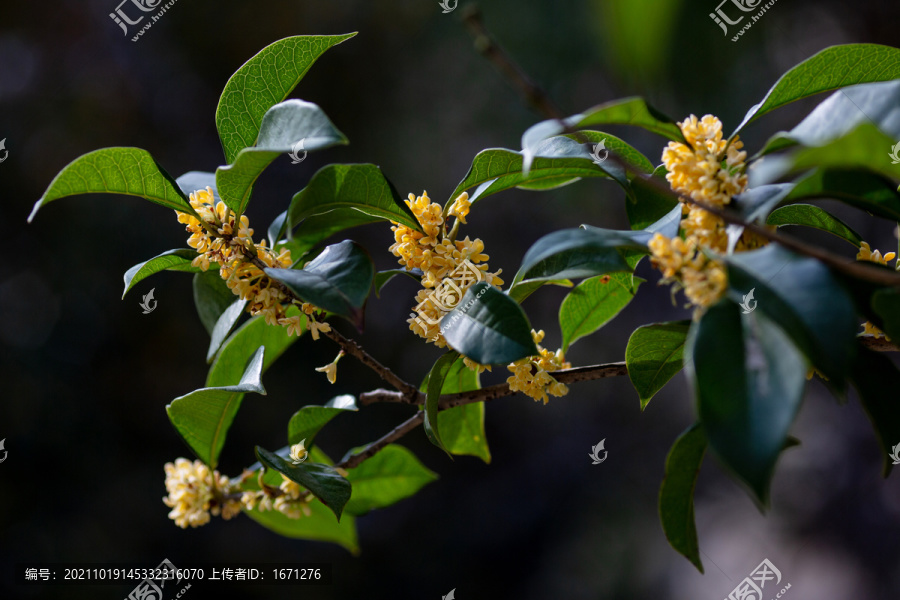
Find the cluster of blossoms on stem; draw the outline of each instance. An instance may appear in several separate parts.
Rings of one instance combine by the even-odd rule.
[[[238,223],[230,209],[222,201],[216,202],[211,187],[190,194],[190,204],[197,216],[178,211],[178,219],[191,234],[187,242],[199,255],[192,261],[192,265],[206,271],[212,262],[219,265],[219,274],[232,292],[247,302],[247,311],[252,315],[262,315],[268,325],[280,325],[288,329],[288,334],[300,335],[307,327],[315,340],[319,338],[319,332],[330,332],[330,325],[317,320],[313,315],[318,312],[317,307],[297,300],[290,296],[254,262],[254,258],[269,268],[291,268],[292,262],[290,250],[284,249],[279,252],[267,247],[265,240],[255,245],[252,238],[254,230],[249,227],[249,219],[242,214]],[[301,312],[310,316],[305,319]]]
[[[290,518],[295,519],[311,514],[310,503],[313,497],[298,484],[282,474],[282,481],[278,489],[263,486],[262,490],[241,491],[241,485],[247,477],[233,480],[211,469],[200,460],[192,461],[179,457],[174,463],[166,463],[164,467],[166,475],[165,483],[168,494],[162,501],[171,509],[169,516],[180,528],[197,527],[207,524],[212,516],[220,516],[227,521],[240,513],[242,509],[263,511],[276,510]],[[307,454],[304,441],[291,447],[291,456],[295,461],[302,456],[304,460]]]
[[[210,521],[210,515],[221,516],[227,521],[241,511],[241,502],[226,498],[226,494],[232,487],[231,481],[226,477],[211,469],[199,460],[192,462],[184,458],[179,458],[173,463],[167,463],[164,467],[166,475],[165,483],[168,494],[162,501],[172,509],[168,516],[181,528],[202,526]]]
[[[543,348],[539,345],[545,334],[543,330],[539,331],[532,330],[532,337],[539,351],[538,355],[521,359],[508,365],[508,370],[514,373],[507,380],[512,391],[522,392],[537,401],[541,399],[545,405],[548,401],[548,394],[554,396],[561,397],[567,394],[569,390],[567,386],[554,379],[549,373],[557,370],[571,368],[571,364],[566,362],[562,349],[553,352]]]
[[[746,161],[747,153],[741,150],[743,144],[736,135],[730,143],[722,137],[722,122],[711,114],[699,119],[693,115],[678,124],[688,144],[670,142],[661,157],[668,172],[666,177],[672,189],[700,203],[721,208],[731,203],[732,197],[743,192],[747,188]],[[688,300],[695,308],[695,316],[702,314],[703,310],[721,298],[727,287],[727,274],[722,262],[708,256],[707,252],[722,254],[727,253],[729,243],[725,221],[702,208],[682,202],[683,218],[679,227],[684,237],[668,238],[657,232],[649,243],[652,254],[652,263],[663,273],[664,281],[674,283],[682,288]],[[766,244],[766,239],[745,230],[732,249],[737,252],[755,249]]]
[[[423,231],[418,231],[396,222],[392,226],[395,242],[389,249],[407,270],[420,269],[423,274],[421,280],[423,288],[416,294],[414,312],[408,321],[411,331],[439,347],[447,347],[441,326],[442,319],[458,305],[468,288],[478,282],[483,281],[499,289],[504,283],[499,276],[501,270],[489,272],[488,255],[484,254],[484,243],[479,239],[456,240],[460,224],[465,224],[471,205],[468,194],[464,192],[445,209],[430,200],[426,191],[420,197],[410,194],[406,202],[420,224]],[[569,389],[548,374],[556,370],[570,367],[561,350],[553,353],[538,346],[539,354],[516,361],[507,367],[514,374],[507,379],[512,390],[523,392],[534,399],[547,402],[548,395],[564,396]],[[491,368],[464,357],[465,365],[479,373]],[[543,339],[544,332],[531,331],[536,343]],[[449,231],[447,225],[450,217],[454,217],[455,221]]]
[[[861,242],[860,249],[856,258],[861,261],[868,261],[887,266],[887,264],[897,257],[896,252],[890,252],[884,255],[878,250],[872,250],[869,244],[865,242]],[[864,329],[863,334],[867,335],[871,335],[877,338],[884,337],[888,342],[891,339],[869,321],[863,324]],[[900,266],[900,260],[897,265]]]

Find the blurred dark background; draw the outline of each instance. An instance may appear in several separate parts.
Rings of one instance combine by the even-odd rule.
[[[304,598],[439,598],[456,587],[456,598],[592,598],[719,600],[766,557],[782,571],[789,600],[854,599],[893,600],[900,589],[900,482],[880,479],[882,457],[863,411],[853,397],[842,407],[814,381],[793,434],[804,442],[779,463],[769,514],[764,515],[709,456],[698,483],[696,509],[705,576],[669,548],[657,519],[656,500],[667,448],[694,419],[694,408],[680,374],[641,413],[637,396],[625,377],[577,385],[568,396],[542,406],[521,395],[496,401],[486,409],[492,465],[467,456],[450,461],[417,431],[401,441],[442,477],[413,498],[359,519],[360,556],[328,544],[284,539],[243,517],[183,532],[166,517],[163,463],[188,454],[166,418],[165,404],[205,383],[207,337],[191,301],[191,276],[179,273],[156,274],[120,301],[124,270],[165,250],[185,246],[185,234],[172,212],[134,198],[103,196],[69,198],[44,209],[31,226],[24,220],[60,168],[87,151],[117,145],[145,147],[174,176],[190,170],[213,171],[223,160],[213,118],[220,91],[232,72],[265,45],[290,35],[361,33],[323,56],[294,94],[321,105],[352,145],[312,155],[299,167],[282,157],[263,176],[248,214],[259,236],[316,169],[330,162],[379,163],[402,193],[423,191],[443,203],[483,147],[518,148],[521,132],[539,119],[473,47],[457,12],[442,14],[437,0],[310,2],[266,0],[251,3],[180,0],[135,44],[109,19],[117,0],[0,3],[0,132],[10,156],[0,167],[4,259],[0,263],[0,434],[10,455],[0,466],[0,594],[6,598],[123,598],[134,587],[8,587],[13,563],[31,561],[141,561],[152,567],[166,557],[174,563],[229,561],[334,563],[334,586],[318,588],[233,587],[225,590],[194,585],[185,597]],[[826,46],[853,41],[900,45],[900,5],[894,0],[781,0],[735,44],[708,18],[718,0],[618,0],[517,2],[497,0],[482,5],[487,27],[568,114],[622,96],[641,94],[674,118],[715,113],[730,131],[784,70]],[[548,231],[582,224],[626,228],[622,193],[614,184],[595,180],[542,194],[512,190],[475,206],[464,233],[484,239],[491,266],[511,278],[528,246]],[[288,419],[299,407],[381,385],[368,371],[345,358],[335,387],[312,369],[333,359],[335,346],[303,338],[265,376],[268,397],[247,396],[222,457],[222,471],[233,476],[253,461],[252,446],[282,447]],[[410,381],[420,381],[439,352],[406,330],[416,282],[396,281],[369,304],[364,346]],[[622,360],[630,331],[648,322],[685,318],[645,261],[638,273],[648,279],[636,300],[610,325],[572,347],[568,358],[576,365]],[[333,457],[378,437],[409,414],[403,407],[375,406],[337,420],[317,440]],[[547,331],[546,347],[559,345],[558,308],[565,291],[547,288],[524,303],[533,324]],[[793,126],[815,102],[802,102],[774,113],[745,131],[751,153],[775,131]],[[891,224],[836,207],[838,213],[883,252],[897,247]],[[391,233],[386,223],[349,232],[370,250],[379,268],[392,268]],[[664,141],[640,130],[611,128],[658,163]],[[594,467],[587,456],[592,445],[605,438],[609,459]],[[159,308],[144,316],[137,303],[153,287]],[[808,238],[848,254],[842,243],[811,234]],[[502,367],[483,381],[502,381]]]

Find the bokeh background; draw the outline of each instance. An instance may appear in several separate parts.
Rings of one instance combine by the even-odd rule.
[[[842,406],[813,381],[794,433],[804,444],[784,454],[773,483],[772,506],[765,516],[709,455],[701,472],[695,507],[705,576],[668,547],[657,518],[656,500],[667,448],[695,417],[683,376],[679,375],[642,411],[625,377],[574,386],[570,395],[542,406],[521,395],[496,401],[487,410],[492,465],[465,456],[450,461],[417,431],[402,441],[442,478],[411,499],[359,519],[360,556],[328,544],[284,539],[243,517],[184,532],[166,519],[162,465],[186,453],[163,411],[170,400],[204,385],[208,339],[192,304],[190,275],[159,273],[120,301],[123,271],[169,248],[185,247],[185,232],[169,210],[128,197],[82,197],[55,203],[26,226],[27,213],[57,172],[80,154],[105,146],[142,146],[175,176],[190,170],[212,170],[223,161],[213,118],[220,91],[231,73],[266,44],[295,34],[361,33],[323,56],[294,94],[321,105],[352,145],[314,154],[298,167],[281,158],[263,176],[248,214],[259,233],[319,167],[330,162],[377,162],[400,190],[446,199],[480,149],[518,146],[520,133],[539,119],[474,48],[457,12],[442,14],[437,0],[312,2],[180,0],[135,44],[109,18],[117,0],[0,3],[0,132],[10,156],[0,167],[3,255],[0,266],[0,434],[10,455],[0,466],[0,595],[4,598],[123,598],[134,586],[74,587],[10,586],[12,564],[31,561],[145,562],[314,561],[334,564],[334,586],[298,589],[271,587],[191,588],[189,598],[439,598],[455,587],[457,598],[572,598],[719,600],[766,557],[782,571],[789,600],[855,599],[892,600],[900,596],[900,482],[880,479],[882,456],[855,396]],[[781,0],[735,44],[708,18],[718,0],[492,1],[482,5],[487,27],[568,114],[616,98],[640,93],[673,118],[714,113],[731,129],[785,69],[827,46],[851,41],[900,45],[900,4],[891,0]],[[548,231],[582,224],[626,228],[622,192],[613,184],[596,180],[545,193],[509,191],[476,206],[464,233],[484,239],[492,264],[511,278],[528,246]],[[247,396],[224,452],[222,470],[233,475],[252,462],[254,444],[277,449],[285,443],[286,421],[300,407],[380,385],[368,371],[345,358],[335,387],[312,369],[333,359],[334,345],[302,339],[265,375],[268,397]],[[416,282],[397,280],[369,304],[364,346],[410,381],[420,380],[439,353],[406,330]],[[575,365],[621,360],[629,334],[640,324],[686,317],[646,263],[637,272],[648,280],[635,301],[609,326],[572,347],[569,358]],[[409,414],[402,406],[375,406],[337,420],[317,440],[333,456],[378,437]],[[559,344],[557,313],[564,291],[547,288],[524,303],[534,326],[547,330],[547,347]],[[748,128],[744,138],[752,151],[775,131],[793,126],[815,103],[807,101],[781,110]],[[836,211],[882,251],[896,247],[893,225],[836,207]],[[349,234],[369,249],[380,269],[393,267],[387,224],[366,226]],[[640,130],[609,128],[658,161],[664,141]],[[608,461],[593,467],[587,453],[605,438]],[[153,287],[158,309],[144,316],[137,303]],[[847,254],[849,248],[813,234],[806,238]],[[503,368],[483,380],[501,381]]]

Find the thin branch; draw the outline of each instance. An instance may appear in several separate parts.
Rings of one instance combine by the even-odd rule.
[[[879,352],[896,352],[900,351],[897,345],[886,338],[880,338],[870,335],[864,335],[857,337],[860,343],[871,350]]]
[[[417,427],[424,422],[424,411],[418,411],[414,416],[406,420],[380,439],[368,445],[364,450],[352,455],[345,460],[335,466],[335,468],[350,469],[354,468],[369,458],[373,456],[388,445],[399,439]]]

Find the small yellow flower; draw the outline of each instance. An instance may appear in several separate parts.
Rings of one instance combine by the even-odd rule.
[[[290,451],[290,457],[292,460],[293,464],[299,464],[308,459],[309,453],[305,446],[305,438],[297,444],[292,445]]]
[[[467,192],[463,192],[454,202],[448,212],[448,214],[457,218],[462,224],[466,224],[465,218],[468,214],[472,203],[469,200],[469,196]]]
[[[861,242],[860,249],[857,255],[857,260],[864,261],[868,261],[887,266],[887,264],[896,258],[896,252],[890,252],[882,256],[879,250],[872,250],[869,244],[865,242]],[[885,340],[890,341],[890,338],[882,331],[870,322],[863,323],[864,330],[861,335],[870,335],[876,338],[885,338]]]
[[[340,359],[345,355],[342,349],[338,354],[332,363],[315,369],[318,372],[322,372],[326,374],[328,381],[333,385],[336,381],[336,376],[337,364]]]
[[[555,352],[542,348],[540,344],[545,335],[544,331],[532,331],[532,337],[538,349],[539,354],[516,361],[507,366],[508,370],[514,374],[507,379],[511,391],[521,391],[536,401],[540,400],[546,405],[549,399],[547,394],[558,397],[566,395],[569,390],[567,386],[559,382],[549,374],[554,371],[571,368],[571,364],[565,361],[565,357],[561,348]]]
[[[164,467],[166,474],[165,484],[168,494],[162,501],[173,510],[168,515],[181,528],[202,526],[210,521],[210,514],[217,516],[221,513],[224,519],[229,519],[240,511],[240,503],[234,500],[221,501],[221,492],[231,487],[228,478],[215,471],[211,471],[204,463],[198,460],[193,462],[180,457],[174,463],[166,463]]]

